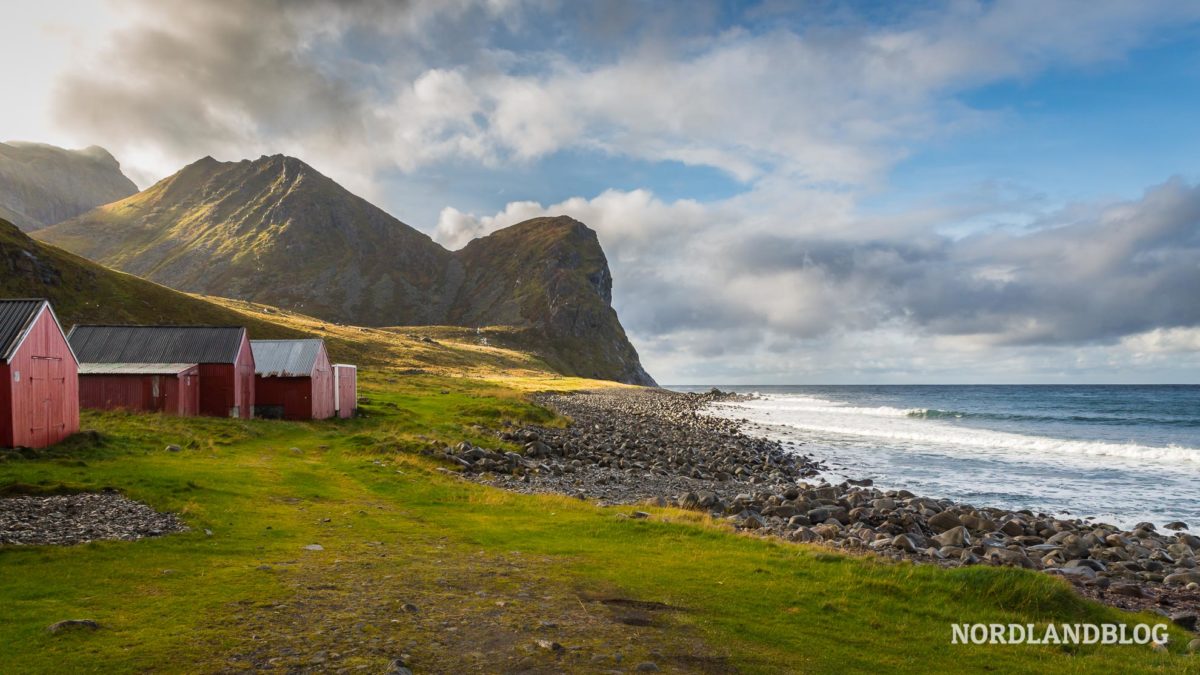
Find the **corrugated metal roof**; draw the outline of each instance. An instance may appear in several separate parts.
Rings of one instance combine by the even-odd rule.
[[[79,366],[79,375],[175,375],[195,367],[199,364],[179,363],[86,363]]]
[[[72,328],[68,338],[81,363],[235,363],[245,328],[229,326],[106,326],[83,325]]]
[[[303,339],[301,340],[252,340],[251,345],[255,360],[256,374],[265,377],[305,377],[311,375],[318,355],[323,346],[323,339]]]
[[[0,303],[0,359],[7,361],[11,356],[37,315],[46,300],[42,299],[2,299]]]

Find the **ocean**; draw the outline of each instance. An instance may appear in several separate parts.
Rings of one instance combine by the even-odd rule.
[[[721,386],[722,390],[758,394],[758,400],[713,405],[712,414],[747,420],[755,426],[751,433],[778,439],[789,449],[824,460],[831,470],[824,476],[831,481],[870,478],[881,488],[905,489],[923,496],[952,499],[978,506],[991,506],[1097,520],[1127,527],[1145,520],[1161,525],[1179,519],[1200,530],[1200,386],[1005,386]],[[706,391],[712,387],[669,387],[678,391]]]

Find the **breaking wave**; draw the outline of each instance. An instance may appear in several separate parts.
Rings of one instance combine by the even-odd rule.
[[[1035,416],[972,413],[920,408],[905,409],[887,406],[859,407],[809,396],[764,396],[752,401],[724,404],[737,410],[738,415],[756,423],[822,434],[856,437],[884,441],[891,445],[918,446],[925,450],[962,453],[967,452],[1008,453],[1024,455],[1054,455],[1080,458],[1109,457],[1133,461],[1200,464],[1200,448],[1173,445],[1155,446],[1133,443],[1065,439],[956,425],[948,421],[968,418],[1002,420],[1029,419]],[[1046,421],[1060,421],[1065,418],[1046,416]]]

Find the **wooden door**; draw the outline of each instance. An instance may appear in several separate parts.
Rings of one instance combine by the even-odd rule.
[[[51,442],[56,442],[66,437],[66,410],[65,410],[67,390],[65,367],[62,359],[58,357],[47,357],[48,369],[48,395],[49,399],[47,429]]]
[[[156,412],[163,412],[166,408],[166,397],[165,388],[162,381],[162,376],[153,374],[150,378],[150,393],[152,405],[151,409]]]
[[[62,398],[65,394],[66,386],[66,379],[62,373],[62,359],[50,357],[31,357],[30,362],[29,387],[31,393],[29,424],[29,441],[39,447],[46,447],[59,435],[66,424],[62,407]]]

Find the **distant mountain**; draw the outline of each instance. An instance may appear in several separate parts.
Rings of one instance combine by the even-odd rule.
[[[266,303],[333,321],[370,326],[412,325],[515,326],[525,338],[526,345],[564,373],[651,385],[611,306],[611,277],[594,231],[568,218],[535,219],[492,234],[454,253],[345,189],[300,160],[278,155],[227,163],[205,157],[142,192],[37,232],[35,237],[98,262],[181,290]]]
[[[66,329],[75,323],[150,323],[246,325],[256,337],[272,338],[301,337],[304,333],[250,318],[229,309],[131,275],[109,269],[62,250],[33,240],[10,222],[0,219],[0,298],[48,298]]]
[[[49,145],[9,141],[0,145],[0,217],[29,232],[76,216],[97,206],[124,198],[137,192],[137,186],[122,173],[118,162],[103,148],[94,145],[82,150],[69,150]]]

